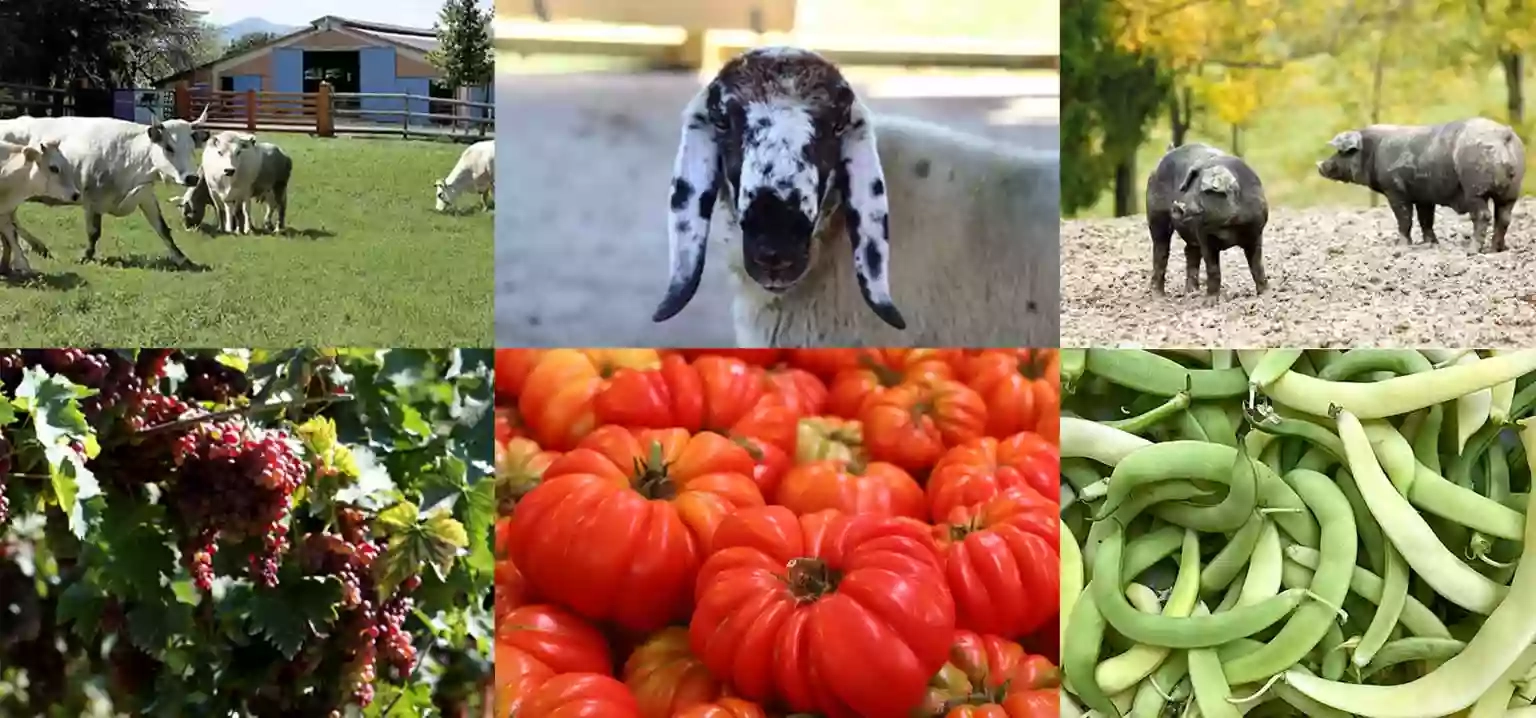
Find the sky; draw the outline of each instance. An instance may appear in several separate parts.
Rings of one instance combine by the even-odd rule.
[[[258,4],[246,0],[186,0],[189,8],[210,12],[206,19],[213,24],[223,26],[254,15],[282,25],[302,26],[321,16],[332,15],[381,23],[430,28],[437,19],[443,0],[264,0]],[[483,3],[489,10],[491,6],[490,0]]]

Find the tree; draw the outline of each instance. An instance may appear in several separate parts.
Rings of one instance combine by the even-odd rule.
[[[360,715],[365,717],[478,715],[477,698],[490,679],[494,555],[490,544],[496,509],[493,469],[491,350],[0,350],[0,715],[291,716]]]
[[[25,0],[0,0],[0,80],[59,88],[83,80],[100,87],[134,87],[172,72],[185,69],[209,58],[208,31],[186,8],[183,0],[52,0],[32,3]]]
[[[1113,0],[1083,0],[1062,5],[1062,211],[1068,215],[1095,204],[1106,183],[1113,183],[1116,216],[1135,213],[1135,197],[1139,179],[1135,167],[1135,156],[1169,91],[1168,77],[1148,54],[1123,48],[1112,39],[1110,12]]]
[[[438,49],[429,54],[429,60],[442,73],[444,83],[451,87],[480,86],[489,84],[493,80],[494,65],[490,26],[492,14],[479,5],[479,0],[446,0],[440,12],[439,21],[435,24],[439,45]]]
[[[230,41],[223,54],[227,56],[233,56],[267,44],[271,42],[278,37],[275,33],[263,31],[257,31],[244,34]]]

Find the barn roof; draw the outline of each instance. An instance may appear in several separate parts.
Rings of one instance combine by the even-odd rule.
[[[439,45],[434,29],[409,27],[336,16],[326,15],[312,21],[305,27],[274,38],[266,43],[246,50],[236,55],[226,55],[209,62],[158,80],[155,84],[162,87],[168,84],[189,78],[198,72],[217,65],[236,65],[276,48],[295,43],[307,37],[329,30],[339,31],[368,40],[377,40],[404,50],[413,55],[424,55],[437,49]]]

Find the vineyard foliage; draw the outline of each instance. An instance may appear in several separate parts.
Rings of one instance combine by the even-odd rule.
[[[492,358],[489,350],[50,350],[0,350],[0,715],[301,716],[466,716],[478,714],[490,668],[493,557],[488,544],[496,510],[492,480]]]

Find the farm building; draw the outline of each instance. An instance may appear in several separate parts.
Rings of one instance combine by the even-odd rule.
[[[321,81],[329,82],[336,93],[402,93],[420,97],[439,97],[492,103],[490,87],[449,88],[441,80],[440,74],[426,56],[439,45],[434,30],[396,26],[326,15],[311,22],[309,26],[242,53],[228,56],[161,80],[157,85],[164,90],[186,81],[196,88],[227,91],[316,92]],[[400,110],[402,100],[391,98],[363,98],[360,109]],[[410,100],[410,112],[428,112],[427,100]]]

